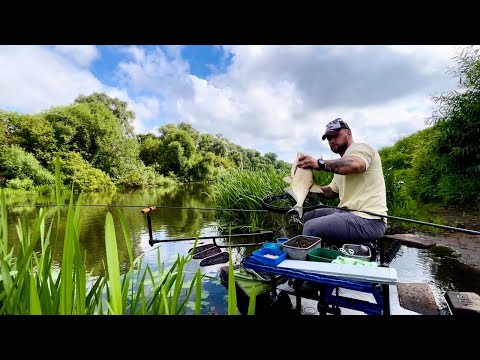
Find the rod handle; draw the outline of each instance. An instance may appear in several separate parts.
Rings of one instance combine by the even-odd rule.
[[[150,212],[151,211],[155,210],[156,208],[155,206],[151,206],[151,207],[144,208],[140,211],[145,214],[146,214]]]

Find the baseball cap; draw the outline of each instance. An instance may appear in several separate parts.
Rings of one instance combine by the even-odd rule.
[[[326,130],[323,136],[322,135],[322,140],[325,140],[328,135],[336,135],[342,128],[345,129],[350,129],[350,128],[346,122],[345,122],[340,118],[336,118],[336,119],[330,122],[326,125]]]

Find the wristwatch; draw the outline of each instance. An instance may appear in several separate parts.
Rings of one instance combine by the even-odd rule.
[[[319,169],[320,171],[324,171],[326,167],[325,160],[323,158],[319,158],[317,161],[318,165],[319,165]]]

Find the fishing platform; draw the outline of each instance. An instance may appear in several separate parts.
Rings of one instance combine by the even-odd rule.
[[[257,310],[259,301],[270,299],[265,304],[274,305],[275,300],[286,295],[295,299],[296,306],[292,311],[297,314],[305,314],[305,309],[310,309],[308,313],[324,315],[329,314],[337,315],[362,312],[368,315],[393,315],[397,314],[420,315],[438,315],[439,313],[434,296],[428,284],[420,283],[399,283],[396,270],[388,266],[396,255],[402,243],[408,246],[426,248],[436,245],[432,238],[416,240],[405,234],[401,235],[386,235],[374,241],[372,255],[379,267],[370,267],[354,265],[325,263],[287,259],[273,265],[260,262],[251,255],[244,258],[239,266],[252,273],[267,275],[269,291],[257,295]],[[256,246],[275,243],[273,237],[273,231],[266,231],[250,234],[238,234],[159,240],[153,238],[150,214],[156,207],[151,206],[140,210],[147,217],[150,245],[161,242],[207,239],[211,239],[213,243],[189,249],[193,259],[201,259],[200,266],[206,266],[225,263],[229,260],[228,253],[221,251],[222,248]],[[480,296],[475,293],[449,291],[445,295],[450,313],[456,315],[480,315]],[[230,244],[226,245],[217,243],[217,239],[231,239],[236,237],[254,237],[254,242]],[[228,265],[220,268],[220,278],[223,285],[228,284]],[[248,304],[249,297],[244,297],[236,280],[237,297],[239,301]],[[328,241],[322,241],[322,246],[328,246]]]

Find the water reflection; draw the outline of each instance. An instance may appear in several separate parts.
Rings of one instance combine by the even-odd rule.
[[[153,271],[158,270],[158,257],[165,266],[170,265],[178,255],[185,255],[193,245],[194,241],[169,242],[150,244],[147,219],[145,214],[140,213],[142,208],[150,206],[159,206],[151,214],[153,239],[160,240],[200,236],[224,235],[226,230],[215,221],[215,211],[200,209],[213,207],[210,199],[211,187],[206,184],[194,184],[165,189],[138,190],[111,194],[82,194],[81,218],[80,235],[81,252],[86,254],[85,263],[94,276],[103,274],[106,261],[104,228],[106,215],[109,210],[114,218],[121,266],[124,271],[129,265],[127,249],[118,217],[120,211],[125,219],[135,257],[144,256],[144,264],[148,264]],[[427,250],[401,246],[396,257],[390,265],[398,270],[399,282],[425,282],[430,285],[442,314],[448,312],[444,295],[446,291],[469,291],[480,293],[480,271],[460,263],[447,248],[437,247]],[[202,313],[206,314],[210,313],[225,314],[227,310],[227,292],[218,279],[218,271],[223,264],[201,267],[199,259],[191,262],[187,268],[186,281],[190,280],[199,268],[207,277],[203,286]],[[55,204],[54,196],[36,196],[7,198],[8,209],[9,239],[12,245],[18,245],[16,226],[19,220],[32,222],[38,216],[39,208],[34,205]],[[66,219],[67,207],[63,206],[61,211],[60,236],[50,240],[55,247],[54,258],[54,266],[60,266],[63,247],[64,226]],[[298,226],[288,223],[289,218],[278,214],[264,214],[270,217],[274,216],[283,224],[275,230],[275,237],[292,236],[299,231]],[[233,248],[233,258],[235,262],[254,251],[256,247]],[[56,225],[56,211],[54,207],[45,206],[47,227],[51,220]],[[238,238],[234,242],[242,243],[255,241],[247,238]],[[199,245],[211,243],[211,240],[200,240]],[[52,232],[54,238],[57,230],[54,225]],[[65,198],[62,203],[67,204],[69,199]],[[188,313],[193,313],[193,306]]]
[[[420,249],[409,247],[402,245],[397,255],[390,265],[397,270],[398,277],[398,281],[404,283],[428,283],[433,293],[441,314],[448,314],[449,312],[447,303],[445,299],[445,293],[448,291],[466,291],[480,293],[480,271],[475,269],[460,262],[456,258],[452,256],[453,251],[448,248],[440,246],[435,246],[429,249]]]

